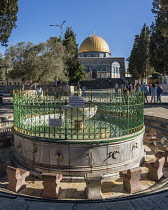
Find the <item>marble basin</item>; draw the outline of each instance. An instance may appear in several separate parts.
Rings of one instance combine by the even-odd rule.
[[[97,110],[97,106],[92,104],[85,104],[84,107],[72,107],[68,109],[64,109],[63,111],[65,116],[69,119],[76,121],[83,121],[87,120],[91,118],[95,115]]]
[[[66,118],[67,118],[74,121],[75,123],[75,127],[73,127],[77,130],[85,128],[84,127],[83,122],[91,118],[95,115],[97,110],[97,106],[92,104],[85,104],[84,107],[69,107],[71,106],[67,105],[67,110],[65,106],[64,107],[65,109],[63,111],[64,114]]]

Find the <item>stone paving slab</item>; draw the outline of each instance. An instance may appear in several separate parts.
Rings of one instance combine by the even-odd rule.
[[[105,210],[109,209],[122,210],[122,209],[127,210],[135,210],[134,208],[129,201],[121,201],[117,202],[106,202],[92,203],[88,203],[74,204],[74,210],[94,210],[98,209]]]
[[[168,94],[163,94],[161,97],[162,104],[163,103],[168,103]],[[150,95],[148,96],[147,97],[149,104],[151,101],[151,96]],[[158,103],[160,104],[160,102],[155,102]],[[153,101],[152,103],[154,103]]]
[[[160,209],[166,209],[164,210],[168,209],[168,198],[166,197],[164,196],[166,195],[157,195],[149,197],[149,200],[155,204],[155,206],[159,207],[157,208]]]
[[[168,119],[168,105],[166,106],[157,105],[153,105],[149,106],[150,105],[145,105],[144,110],[144,115],[146,115],[158,117]]]
[[[28,199],[24,197],[18,197],[15,199],[0,197],[0,209],[9,210],[38,210],[36,209],[45,210],[47,209],[52,210],[58,209],[61,210],[93,210],[97,209],[106,210],[108,209],[121,210],[166,210],[168,205],[168,191],[163,191],[165,192],[162,192],[157,195],[149,195],[144,197],[126,200],[127,199],[121,200],[108,200],[89,201],[79,202],[74,201],[68,202],[53,200],[34,200]]]
[[[0,197],[0,209],[5,210],[25,210],[29,209],[29,207],[31,203],[32,202],[25,202],[24,199],[16,198],[17,199],[4,198]]]
[[[130,200],[130,202],[134,208],[134,209],[139,210],[151,210],[155,209],[156,210],[160,209],[160,206],[156,204],[149,198],[140,198],[142,199],[138,199]]]
[[[57,202],[59,203],[53,202],[55,203],[49,202],[31,202],[31,203],[27,201],[24,201],[29,203],[29,208],[28,206],[27,210],[38,210],[36,209],[45,210],[57,210],[55,209],[62,210],[70,210],[74,209],[73,207],[73,203],[63,203],[63,202],[61,203]],[[19,208],[18,210],[20,210]]]

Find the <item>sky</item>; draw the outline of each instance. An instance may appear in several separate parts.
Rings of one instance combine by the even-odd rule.
[[[112,57],[123,57],[128,58],[133,46],[135,35],[139,34],[144,24],[150,26],[154,19],[154,14],[151,12],[153,0],[19,0],[19,10],[17,15],[18,19],[16,23],[17,24],[17,28],[13,30],[9,39],[8,47],[22,41],[30,41],[37,45],[40,42],[44,42],[52,36],[60,36],[60,27],[51,27],[50,24],[57,25],[61,25],[63,21],[65,21],[64,26],[71,27],[76,35],[76,41],[79,46],[86,38],[94,34],[94,33],[106,40],[109,45]],[[0,46],[0,52],[4,53],[7,48]],[[63,27],[62,33],[64,34],[67,28]]]

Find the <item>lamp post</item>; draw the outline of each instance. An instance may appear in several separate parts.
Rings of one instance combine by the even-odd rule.
[[[62,28],[67,26],[63,26],[63,24],[67,21],[63,21],[61,25],[49,25],[52,26],[56,26],[60,27],[60,31],[61,43],[62,41]]]
[[[65,26],[62,25],[67,21],[63,21],[61,25],[48,25],[51,26],[56,26],[60,27],[60,33],[61,43],[63,43],[62,38],[62,28],[64,27],[69,28]],[[57,77],[55,81],[55,85],[57,88]]]

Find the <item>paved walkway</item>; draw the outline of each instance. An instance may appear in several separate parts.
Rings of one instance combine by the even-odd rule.
[[[162,118],[168,119],[168,105],[156,104],[150,104],[152,105],[145,104],[144,111],[144,115],[148,115]]]
[[[82,201],[77,200],[65,201],[46,199],[32,198],[24,196],[15,195],[2,193],[0,191],[0,209],[5,210],[34,210],[38,209],[43,210],[52,210],[56,209],[67,210],[92,210],[99,209],[103,210],[112,209],[117,210],[115,209],[122,210],[166,210],[168,205],[168,190],[164,190],[161,192],[149,195],[142,194],[142,195],[135,196],[131,196],[119,199],[118,198],[114,199],[100,200],[92,200],[90,201],[86,200]]]
[[[162,104],[163,103],[168,103],[168,94],[163,94],[161,97]],[[148,96],[147,97],[149,104],[151,101],[151,96],[150,95]],[[157,102],[155,103],[159,103],[161,102]],[[155,101],[151,102],[154,103],[154,102]]]
[[[168,209],[168,184],[167,184],[158,192],[149,193],[143,192],[139,194],[117,198],[108,199],[100,200],[56,200],[42,199],[40,198],[23,196],[23,195],[10,194],[6,192],[0,192],[0,209],[24,210],[45,209],[64,209],[68,210],[68,209],[72,210],[76,209],[76,210],[80,209],[85,210],[83,209],[89,210],[101,208],[101,210],[107,209],[132,210],[136,209],[137,210],[157,210],[161,209],[165,210]],[[164,95],[162,98],[163,103],[149,104],[151,103],[145,104],[144,114],[151,115],[164,118],[168,118],[168,95]],[[0,107],[0,116],[9,116],[9,120],[13,120],[13,114],[12,105],[4,105]]]

